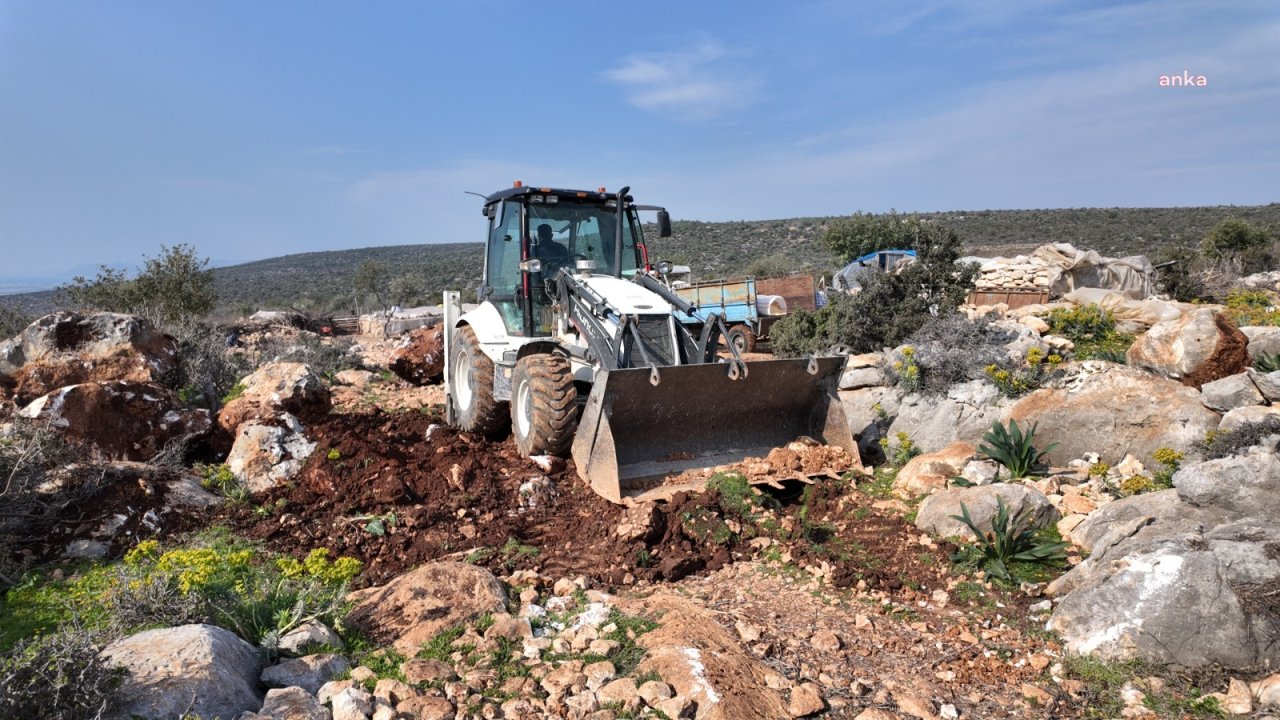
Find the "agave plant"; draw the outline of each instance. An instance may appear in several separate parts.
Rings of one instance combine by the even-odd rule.
[[[1032,443],[1037,426],[1033,423],[1024,434],[1017,424],[1016,420],[1010,420],[1008,429],[999,423],[994,423],[989,431],[983,436],[984,443],[977,449],[987,457],[1003,465],[1010,473],[1011,478],[1020,478],[1044,473],[1046,469],[1041,460],[1054,449],[1058,447],[1058,443],[1052,443],[1042,451],[1037,451]]]
[[[1260,353],[1254,359],[1253,367],[1262,372],[1268,373],[1280,371],[1280,353]]]
[[[962,548],[952,555],[952,562],[975,565],[982,568],[989,576],[1008,582],[1014,581],[1009,566],[1016,562],[1035,563],[1053,563],[1065,560],[1065,542],[1039,541],[1024,514],[1012,519],[1001,497],[997,496],[997,511],[992,520],[990,530],[985,531],[979,528],[971,517],[966,505],[961,503],[962,514],[950,517],[964,523],[976,536],[976,542]]]

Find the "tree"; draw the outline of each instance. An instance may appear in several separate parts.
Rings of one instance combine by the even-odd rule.
[[[205,316],[215,307],[216,297],[208,258],[199,258],[194,247],[184,244],[171,247],[162,245],[160,254],[153,258],[144,257],[144,264],[130,280],[125,271],[102,265],[93,280],[77,275],[70,284],[61,286],[57,289],[65,302],[81,307],[140,315],[157,322],[179,323]]]
[[[1253,225],[1246,221],[1233,217],[1222,221],[1207,233],[1201,246],[1206,256],[1218,261],[1218,272],[1224,272],[1229,276],[1237,273],[1246,274],[1274,269],[1277,263],[1274,233],[1267,229]]]
[[[824,231],[823,242],[840,257],[842,264],[870,253],[887,249],[903,249],[912,247],[927,225],[916,215],[902,215],[891,210],[888,214],[876,215],[859,213],[835,221]]]
[[[1273,241],[1271,235],[1266,229],[1255,226],[1244,220],[1232,217],[1224,220],[1209,230],[1203,241],[1202,248],[1206,253],[1219,257],[1223,257],[1244,252],[1252,249],[1265,247]]]
[[[373,296],[376,303],[382,307],[384,312],[388,311],[391,303],[387,302],[389,294],[388,282],[389,280],[387,268],[382,263],[369,259],[362,261],[357,268],[353,277],[353,287],[356,294],[357,304],[369,296]]]
[[[977,265],[955,263],[960,256],[961,240],[955,232],[933,224],[921,223],[908,247],[916,252],[916,260],[891,273],[874,273],[867,277],[860,292],[853,295],[830,293],[828,305],[814,313],[800,311],[778,321],[771,330],[775,353],[785,356],[796,356],[825,351],[838,346],[858,352],[869,352],[899,345],[931,318],[954,311],[966,298],[973,286],[977,271]]]

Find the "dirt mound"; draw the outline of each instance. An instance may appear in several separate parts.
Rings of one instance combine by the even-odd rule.
[[[428,328],[419,328],[411,331],[406,339],[407,343],[397,348],[389,368],[403,379],[416,385],[421,385],[441,381],[444,369],[443,325],[436,325]]]
[[[575,474],[570,463],[545,457],[537,461],[520,457],[510,440],[498,443],[442,426],[438,418],[420,413],[332,415],[308,428],[318,446],[294,485],[254,499],[259,511],[244,507],[227,509],[229,522],[280,551],[299,555],[319,546],[366,562],[363,582],[379,584],[428,561],[461,558],[501,572],[530,568],[552,577],[585,575],[613,587],[635,581],[675,580],[765,552],[782,552],[810,564],[831,583],[888,589],[935,584],[939,570],[920,563],[914,528],[898,517],[871,511],[869,498],[850,492],[848,483],[788,484],[786,490],[744,501],[743,488],[675,493],[670,502],[624,509],[595,495]]]

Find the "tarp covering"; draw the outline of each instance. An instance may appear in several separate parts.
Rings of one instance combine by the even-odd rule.
[[[1056,243],[1039,246],[1031,255],[1045,262],[1051,267],[1050,284],[1051,294],[1055,296],[1067,294],[1079,288],[1100,288],[1119,292],[1131,299],[1142,300],[1153,294],[1153,281],[1154,269],[1150,261],[1144,256],[1132,256],[1121,258],[1107,258],[1092,250],[1079,250],[1069,243]],[[1057,270],[1057,276],[1053,277],[1053,270]]]
[[[1128,321],[1144,327],[1149,327],[1157,323],[1179,319],[1187,306],[1181,303],[1151,299],[1133,299],[1122,292],[1098,288],[1080,288],[1065,294],[1064,299],[1078,305],[1086,305],[1095,304],[1111,312],[1117,321]]]

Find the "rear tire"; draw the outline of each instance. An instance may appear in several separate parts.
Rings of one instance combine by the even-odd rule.
[[[494,399],[494,363],[481,350],[474,332],[469,325],[457,328],[450,368],[451,378],[451,388],[458,427],[463,430],[493,436],[505,431],[508,415],[505,404]]]
[[[570,447],[577,424],[576,405],[577,394],[571,366],[567,359],[555,354],[536,354],[526,356],[517,362],[513,376],[511,410],[512,433],[520,454],[526,457],[542,454],[565,456]]]
[[[728,341],[733,344],[739,353],[748,353],[754,351],[756,344],[756,334],[746,325],[739,324],[730,328],[728,332]]]

